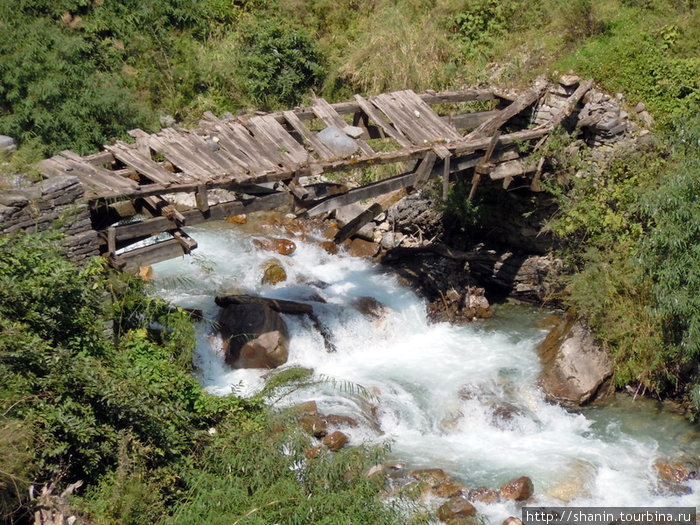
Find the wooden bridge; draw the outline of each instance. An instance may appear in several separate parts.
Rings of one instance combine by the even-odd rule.
[[[466,175],[472,177],[471,199],[482,177],[503,181],[506,188],[515,177],[526,177],[527,184],[537,191],[543,162],[528,162],[523,153],[532,154],[552,130],[570,115],[593,82],[588,80],[560,94],[558,108],[546,121],[533,123],[533,110],[552,88],[543,84],[511,97],[489,89],[417,94],[410,90],[382,94],[368,99],[356,94],[353,101],[333,104],[316,98],[311,106],[276,113],[218,117],[207,112],[196,130],[166,128],[152,135],[138,129],[129,132],[135,143],[115,142],[99,153],[82,157],[68,150],[41,163],[41,170],[46,176],[73,175],[81,180],[91,207],[93,228],[100,232],[103,252],[114,266],[129,270],[189,253],[197,244],[181,228],[206,221],[292,204],[297,212],[314,215],[401,189],[417,189],[435,176],[442,179],[444,198],[451,178]],[[405,162],[411,169],[404,174],[353,189],[331,184],[306,184],[309,176],[384,164]],[[178,192],[194,193],[197,208],[179,213],[167,200],[167,195]],[[496,109],[461,114],[453,110],[444,116],[444,107],[459,107],[460,103],[493,100]],[[234,191],[239,199],[210,205],[209,192],[215,187]],[[133,244],[163,232],[170,238],[129,250]],[[364,215],[370,220],[383,210],[375,206]]]

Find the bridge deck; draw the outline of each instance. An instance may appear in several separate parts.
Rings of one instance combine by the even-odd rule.
[[[331,105],[322,99],[316,99],[312,107],[262,115],[216,117],[208,112],[196,130],[166,128],[152,135],[137,129],[129,132],[136,142],[129,144],[119,140],[106,147],[102,153],[81,157],[69,150],[42,162],[41,168],[45,175],[67,174],[75,175],[83,182],[91,199],[110,198],[126,198],[177,191],[192,191],[203,184],[207,187],[243,186],[265,182],[288,180],[295,176],[418,158],[440,143],[452,150],[464,145],[464,138],[450,118],[438,116],[430,105],[494,99],[498,96],[491,90],[469,90],[454,92],[416,94],[409,89],[366,99],[358,95],[355,101]],[[342,129],[350,125],[342,115],[353,115],[355,124],[363,131],[358,138],[343,137],[357,144],[357,151],[351,155],[337,153],[320,139],[308,124],[314,119],[323,126],[333,126]],[[366,139],[382,137],[394,143],[392,151],[375,152]],[[494,116],[496,112],[488,111],[462,117],[459,126],[467,122],[476,125]]]

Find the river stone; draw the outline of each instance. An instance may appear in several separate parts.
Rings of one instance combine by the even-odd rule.
[[[456,518],[465,518],[477,515],[476,514],[476,508],[471,503],[461,496],[457,496],[450,499],[438,509],[438,518],[442,521],[447,521]]]
[[[437,486],[433,489],[433,493],[437,496],[443,498],[452,498],[458,496],[465,495],[468,491],[465,487],[457,483],[453,482],[447,482]]]
[[[469,500],[489,504],[496,502],[499,498],[499,494],[495,491],[486,487],[480,487],[470,491],[468,497]]]
[[[443,469],[437,468],[432,468],[428,469],[419,469],[413,470],[408,473],[408,476],[417,480],[425,483],[432,487],[436,487],[447,482],[451,481],[450,476]]]
[[[359,257],[373,257],[378,253],[380,248],[379,244],[361,239],[355,237],[352,241],[348,249],[348,253],[352,256]]]
[[[608,394],[605,384],[611,376],[613,371],[611,361],[606,351],[597,345],[590,330],[581,322],[570,318],[564,318],[548,335],[538,349],[543,368],[540,377],[540,383],[549,399],[568,407],[575,408]]]
[[[320,242],[320,246],[328,253],[332,255],[337,254],[338,250],[338,246],[336,243],[331,240],[328,241]]]
[[[340,431],[335,431],[328,435],[323,439],[323,443],[332,451],[335,452],[341,449],[348,443],[349,439],[347,435]]]
[[[523,522],[519,518],[510,516],[507,519],[503,521],[502,525],[523,525]]]
[[[503,485],[499,490],[499,492],[502,498],[517,501],[524,501],[531,497],[534,491],[534,487],[530,478],[526,476],[522,476]]]
[[[374,298],[369,296],[362,296],[353,300],[351,305],[364,315],[378,319],[382,318],[386,311],[386,307],[381,302]]]
[[[267,261],[263,265],[263,275],[261,280],[262,284],[271,284],[273,285],[286,280],[287,276],[286,272],[278,260],[273,258]]]
[[[354,418],[347,416],[332,414],[327,415],[323,416],[324,421],[330,426],[345,426],[354,428],[359,426],[358,422]]]
[[[267,251],[273,251],[283,255],[291,255],[296,249],[296,244],[291,240],[280,238],[272,238],[268,239],[254,239],[253,244],[258,248]]]
[[[223,341],[223,349],[226,363],[236,368],[275,368],[286,362],[288,357],[288,346],[289,334],[285,323],[280,314],[265,304],[256,303],[238,305],[234,304],[226,306],[222,311],[219,317],[220,330]]]

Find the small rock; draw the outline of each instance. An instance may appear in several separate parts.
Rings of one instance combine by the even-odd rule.
[[[522,521],[519,518],[515,517],[508,517],[507,519],[503,521],[502,525],[523,525]]]
[[[526,500],[532,496],[534,489],[532,481],[529,477],[524,476],[511,481],[503,485],[499,490],[501,497],[512,500],[518,501],[522,501]]]
[[[470,501],[475,501],[490,504],[498,501],[499,497],[497,492],[486,487],[480,487],[470,491],[468,497]]]
[[[338,253],[338,246],[335,242],[328,240],[330,241],[325,241],[321,243],[320,242],[320,246],[328,253],[333,255]]]
[[[307,459],[313,459],[317,457],[321,453],[322,449],[323,448],[319,445],[315,445],[317,446],[310,447],[304,454]]]
[[[566,74],[561,76],[558,83],[564,87],[572,87],[580,83],[580,77],[576,75],[570,74]]]
[[[342,432],[336,431],[327,436],[323,439],[323,443],[332,451],[336,452],[345,446],[349,440],[348,436]]]
[[[302,429],[307,433],[317,438],[321,438],[327,435],[327,428],[326,423],[320,415],[316,414],[303,414],[297,420]]]
[[[350,156],[358,150],[359,146],[353,139],[344,133],[344,131],[334,126],[329,126],[317,134],[317,138],[335,154],[343,157]]]
[[[433,491],[436,496],[444,498],[451,498],[462,495],[466,494],[467,490],[465,487],[457,483],[452,482],[448,482],[435,487]]]
[[[379,244],[372,242],[366,241],[362,239],[357,238],[353,239],[349,247],[348,252],[351,256],[358,257],[373,257],[378,253],[380,248]]]
[[[399,246],[404,239],[405,235],[399,232],[386,232],[381,238],[380,244],[382,248],[386,250],[390,250],[394,248]],[[380,224],[380,228],[385,224],[386,224],[388,230],[388,223],[384,223]]]
[[[368,296],[361,296],[352,301],[352,306],[356,308],[362,314],[379,319],[385,315],[386,307],[375,298]]]
[[[288,410],[294,414],[300,415],[309,414],[318,414],[317,403],[312,400],[310,401],[303,402],[295,405]]]
[[[145,281],[149,281],[152,279],[153,275],[153,270],[152,266],[148,265],[149,266],[143,266],[139,267],[139,271],[138,274],[141,279]]]
[[[262,284],[269,284],[273,285],[284,281],[288,278],[286,272],[277,259],[270,259],[263,264],[263,271]]]
[[[640,113],[646,110],[646,106],[643,102],[639,102],[635,107],[635,111],[636,113]]]
[[[238,215],[235,215],[227,217],[226,220],[227,222],[237,224],[244,224],[248,222],[248,219],[246,214],[242,214]]]
[[[328,426],[337,426],[358,427],[358,422],[354,418],[347,416],[332,414],[330,414],[323,417]]]
[[[639,113],[638,112],[638,116],[642,121],[647,128],[649,128],[653,127],[654,123],[654,119],[653,118],[649,112],[645,110]]]
[[[438,509],[438,518],[442,521],[447,521],[456,518],[465,518],[477,515],[476,514],[476,508],[468,501],[462,497],[458,496],[450,499]]]
[[[349,126],[349,125],[343,128],[343,132],[350,137],[354,139],[359,139],[364,133],[364,129],[356,126]]]
[[[365,474],[365,477],[368,478],[383,476],[385,475],[386,469],[384,465],[377,464],[369,468]]]

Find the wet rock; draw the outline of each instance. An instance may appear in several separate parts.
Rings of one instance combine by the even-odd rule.
[[[223,347],[226,363],[236,368],[274,368],[286,362],[288,357],[288,346],[289,334],[285,323],[280,314],[265,304],[251,303],[240,305],[230,305],[224,308],[219,317],[220,330],[223,340]]]
[[[437,468],[432,468],[428,469],[421,469],[413,470],[408,473],[408,476],[412,478],[425,483],[431,487],[436,487],[447,482],[451,481],[450,476],[444,470]]]
[[[364,315],[378,319],[382,318],[386,312],[386,306],[376,299],[369,296],[361,296],[352,301],[352,306]]]
[[[405,235],[399,232],[388,232],[382,235],[380,243],[381,247],[386,250],[390,250],[399,246],[400,246],[405,236]]]
[[[286,272],[280,263],[277,259],[270,259],[263,264],[263,269],[262,284],[277,284],[286,280],[287,276]]]
[[[291,413],[299,415],[310,414],[317,414],[318,412],[317,405],[316,401],[311,400],[311,401],[302,402],[295,405],[289,409]]]
[[[332,414],[328,414],[323,417],[327,425],[337,427],[342,426],[356,428],[359,424],[354,418],[347,416]]]
[[[347,435],[340,431],[335,431],[328,435],[323,439],[323,443],[332,451],[336,452],[342,448],[348,443],[349,439]]]
[[[485,291],[483,288],[469,287],[464,297],[464,305],[462,309],[461,315],[475,319],[483,319],[492,317],[493,313],[490,308],[490,305],[485,296]]]
[[[519,518],[510,516],[507,519],[503,521],[502,525],[523,525],[523,522]]]
[[[568,407],[577,407],[590,402],[607,394],[606,384],[612,374],[612,364],[607,352],[596,344],[590,331],[584,324],[571,318],[566,318],[553,329],[538,349],[543,367],[540,377],[540,383],[549,398]]]
[[[348,249],[348,253],[352,256],[359,257],[371,257],[375,256],[379,252],[380,246],[376,243],[357,238],[354,238],[350,244]]]
[[[141,279],[145,281],[149,281],[152,279],[153,275],[153,270],[152,266],[148,265],[149,266],[143,266],[139,267],[139,269],[138,274]]]
[[[331,240],[327,241],[325,241],[319,244],[327,253],[334,255],[338,253],[338,246],[336,243]]]
[[[468,493],[468,489],[462,485],[454,482],[447,482],[437,486],[433,489],[433,493],[437,496],[443,498],[453,498],[453,497],[466,495]]]
[[[291,255],[296,249],[296,244],[291,240],[280,238],[271,238],[269,239],[254,239],[253,244],[259,249],[276,252],[282,255]]]
[[[236,215],[230,216],[226,218],[226,221],[234,224],[245,224],[248,222],[248,218],[246,214],[239,214],[241,215]]]
[[[476,515],[476,508],[468,501],[462,497],[458,496],[450,499],[438,509],[438,517],[441,521],[445,522],[452,519],[459,518],[467,518]]]
[[[566,503],[578,498],[589,496],[588,487],[592,483],[597,470],[594,465],[586,461],[580,460],[576,460],[567,471],[564,479],[552,486],[547,492],[547,496],[557,499]]]
[[[493,503],[499,500],[499,495],[497,492],[486,487],[480,487],[470,491],[468,495],[468,500],[489,504]]]
[[[658,461],[655,465],[659,479],[666,482],[675,483],[684,483],[691,479],[691,475],[687,468],[682,463],[669,463]]]
[[[517,501],[524,501],[531,497],[534,491],[534,487],[530,478],[526,476],[523,476],[507,483],[500,487],[499,492],[502,498]]]
[[[297,420],[302,429],[311,436],[318,438],[324,438],[327,434],[327,425],[323,418],[318,414],[304,414],[297,419]]]

